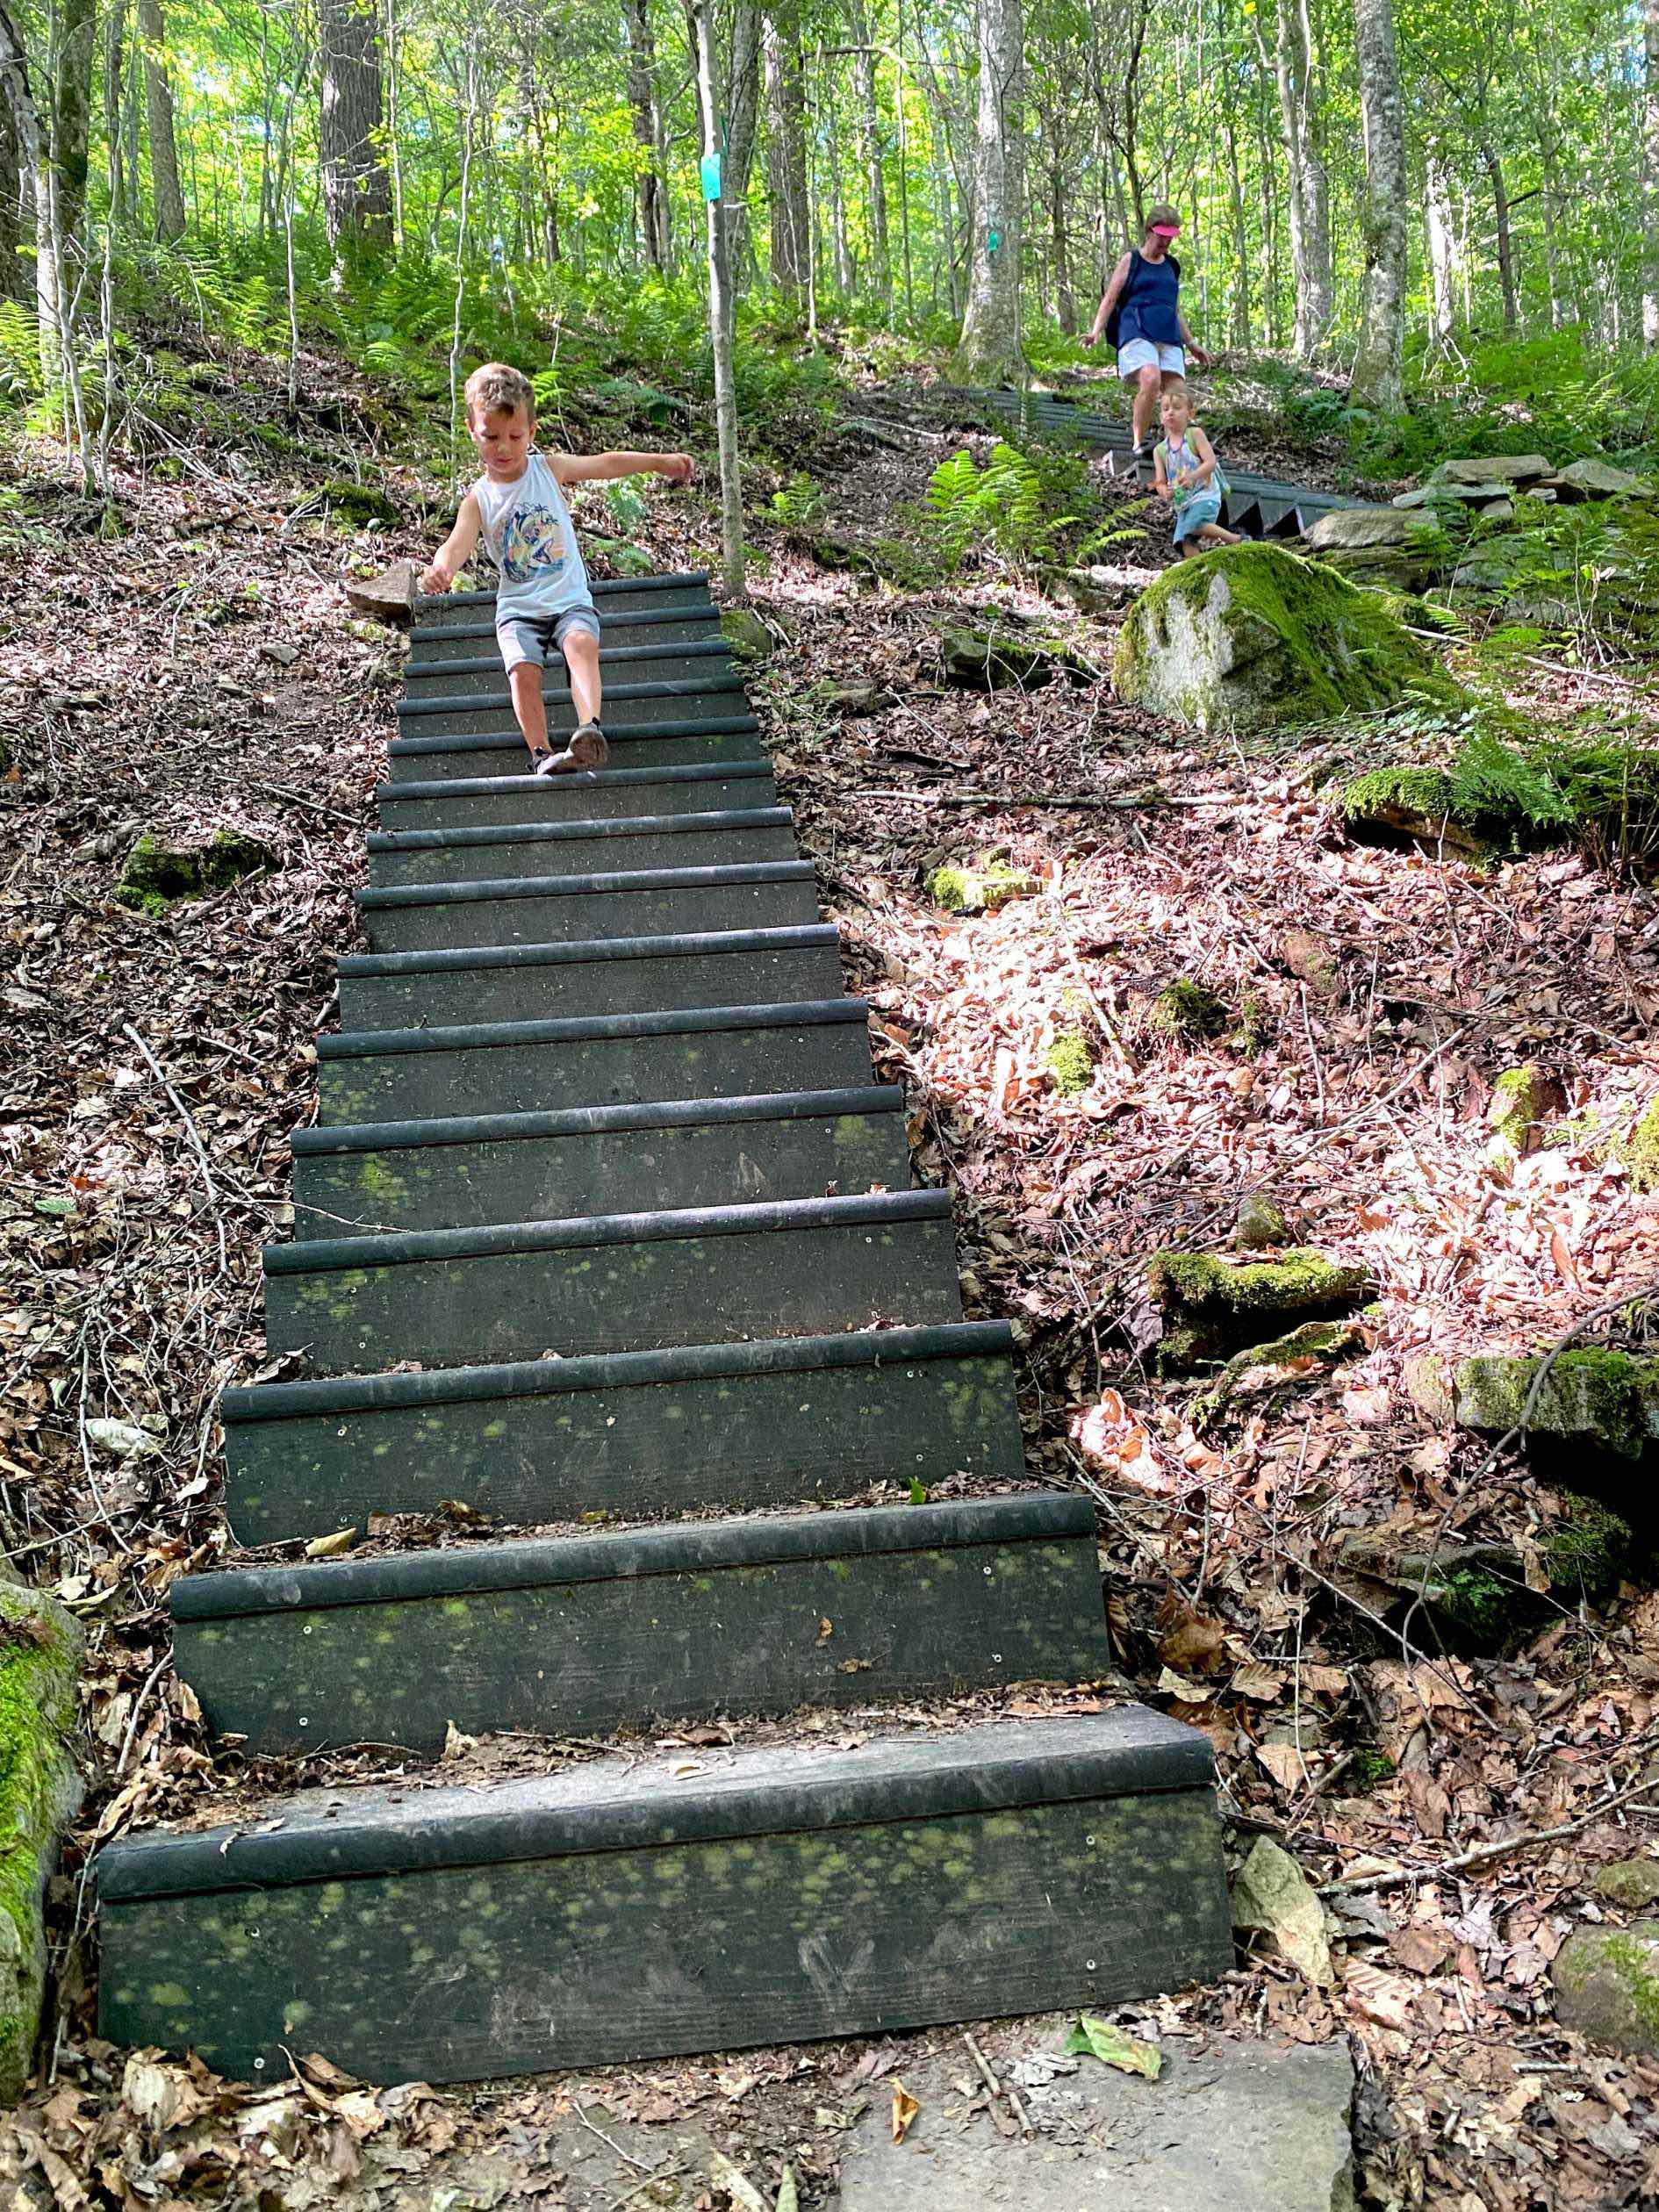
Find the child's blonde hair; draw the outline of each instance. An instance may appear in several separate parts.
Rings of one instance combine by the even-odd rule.
[[[1183,404],[1191,411],[1194,406],[1190,388],[1184,380],[1178,380],[1171,384],[1161,395],[1160,402],[1160,408],[1174,402]]]
[[[464,393],[469,424],[494,412],[523,412],[533,427],[536,418],[535,391],[528,379],[517,369],[505,363],[492,363],[481,366],[467,379]]]

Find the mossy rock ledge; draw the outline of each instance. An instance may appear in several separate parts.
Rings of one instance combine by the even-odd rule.
[[[1140,596],[1124,623],[1113,664],[1114,684],[1120,698],[1197,729],[1247,730],[1312,722],[1393,705],[1412,692],[1450,700],[1455,687],[1377,595],[1354,585],[1325,565],[1269,543],[1228,547],[1172,567]]]
[[[132,845],[115,892],[121,903],[159,917],[174,902],[212,895],[274,864],[276,856],[269,847],[246,833],[225,829],[203,843],[173,843],[146,831]]]
[[[1659,1451],[1659,1358],[1597,1347],[1562,1353],[1551,1362],[1529,1412],[1526,1407],[1542,1356],[1480,1354],[1461,1362],[1456,1375],[1458,1424],[1500,1437],[1519,1428],[1525,1411],[1526,1440],[1547,1460],[1562,1461],[1570,1453],[1575,1486],[1604,1496],[1627,1512],[1639,1500],[1628,1477]],[[1651,1509],[1640,1517],[1651,1521]]]
[[[47,1951],[42,1908],[47,1881],[55,1862],[59,1835],[81,1802],[82,1785],[68,1749],[75,1721],[75,1691],[83,1650],[82,1633],[71,1615],[43,1593],[0,1579],[0,2105],[15,2103],[29,2076],[41,2017],[47,1974]]]
[[[1627,2053],[1650,2056],[1659,2053],[1659,1921],[1637,1921],[1625,1928],[1583,1928],[1572,1932],[1550,1966],[1560,2024],[1593,2042]]]
[[[1164,1317],[1159,1362],[1166,1369],[1189,1368],[1278,1338],[1302,1323],[1338,1319],[1359,1308],[1373,1292],[1364,1268],[1336,1261],[1311,1248],[1296,1248],[1271,1259],[1241,1261],[1226,1255],[1164,1251],[1153,1255],[1147,1275],[1148,1292]]]

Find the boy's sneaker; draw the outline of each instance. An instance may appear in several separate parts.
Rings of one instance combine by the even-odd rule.
[[[558,771],[560,757],[549,749],[543,748],[532,755],[532,772],[537,779],[545,779]]]

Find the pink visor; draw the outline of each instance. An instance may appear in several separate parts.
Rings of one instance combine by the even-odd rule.
[[[1155,224],[1150,226],[1152,233],[1165,239],[1173,239],[1179,234],[1181,226],[1178,222],[1172,224]]]

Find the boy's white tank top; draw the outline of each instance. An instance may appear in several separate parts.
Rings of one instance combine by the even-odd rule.
[[[516,615],[548,616],[591,601],[591,587],[567,504],[557,479],[542,456],[532,449],[522,477],[503,485],[483,478],[474,486],[485,546],[500,573],[497,603],[497,621]]]

